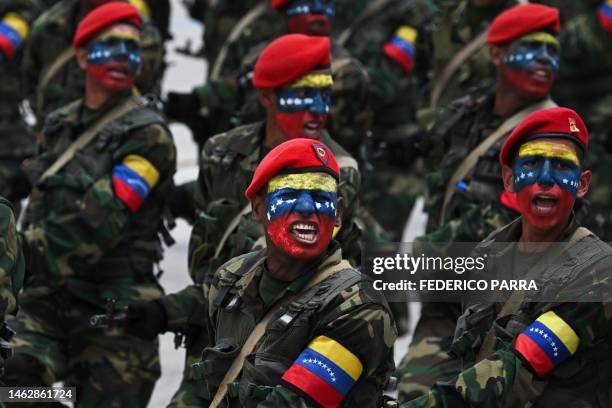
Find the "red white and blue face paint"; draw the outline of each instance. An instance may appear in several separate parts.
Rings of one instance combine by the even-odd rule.
[[[325,126],[332,102],[331,97],[333,80],[330,74],[309,74],[288,87],[277,90],[277,112],[275,117],[279,126],[289,138],[307,138],[318,139]]]
[[[331,32],[332,24],[335,14],[335,0],[294,0],[289,2],[285,12],[288,26],[289,32],[294,33],[298,33],[317,36],[327,36]]]
[[[87,73],[100,83],[109,88],[117,90],[121,90],[130,89],[133,85],[139,70],[141,62],[141,51],[138,36],[129,30],[122,30],[119,27],[101,36],[90,46],[87,58]]]
[[[332,239],[337,211],[337,181],[327,173],[299,173],[275,176],[268,183],[268,190],[266,198],[267,219],[266,234],[275,246],[293,258],[302,259],[309,259],[320,256],[327,248]]]
[[[519,150],[518,156],[513,167],[514,187],[516,193],[521,214],[535,227],[541,229],[549,229],[566,218],[572,210],[575,200],[580,181],[580,163],[575,151],[563,143],[543,140],[533,140],[522,145]]]
[[[554,36],[543,32],[536,32],[523,37],[513,44],[504,59],[504,64],[502,68],[502,74],[507,82],[528,95],[535,97],[544,97],[549,93],[559,69],[558,43]]]
[[[29,31],[29,26],[26,20],[17,14],[9,11],[0,22],[0,50],[8,59],[12,59],[18,49],[20,49],[23,44],[25,38],[27,38]]]

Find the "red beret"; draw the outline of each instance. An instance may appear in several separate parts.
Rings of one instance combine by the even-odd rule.
[[[541,138],[560,138],[574,141],[586,151],[588,147],[588,131],[583,121],[576,112],[568,108],[558,107],[554,108],[535,111],[528,116],[516,127],[505,141],[502,147],[499,158],[501,164],[510,165],[512,157],[510,157],[514,147],[526,141]]]
[[[288,0],[272,0],[272,7],[276,9],[278,9],[282,7],[287,4]]]
[[[299,34],[290,34],[278,38],[266,47],[259,57],[254,69],[253,83],[256,88],[263,89],[273,89],[294,82],[308,73],[318,66],[323,65],[329,65],[331,61],[330,48],[330,41],[328,37],[310,36]]]
[[[253,176],[251,183],[245,193],[246,198],[250,200],[258,191],[266,185],[268,181],[279,173],[314,172],[326,172],[339,180],[339,167],[330,149],[324,144],[314,139],[300,138],[296,138],[285,142],[279,145],[269,152],[258,165]]]
[[[497,45],[506,43],[519,38],[529,33],[540,30],[546,29],[550,29],[555,33],[560,32],[560,21],[558,9],[538,4],[532,4],[528,3],[515,6],[499,14],[493,21],[489,29],[487,40],[487,44]]]
[[[142,21],[138,9],[126,2],[110,2],[98,7],[88,14],[79,24],[76,31],[73,42],[73,47],[77,48],[84,45],[93,37],[98,33],[112,25],[121,22],[126,22],[134,25],[138,27],[142,27]]]

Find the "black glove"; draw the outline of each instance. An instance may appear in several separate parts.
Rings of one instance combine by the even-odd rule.
[[[169,92],[167,95],[166,101],[164,105],[164,113],[169,117],[180,122],[188,122],[192,121],[199,116],[200,107],[200,103],[195,91],[194,92],[188,93]]]
[[[140,338],[151,341],[155,339],[157,335],[166,331],[168,322],[166,311],[160,301],[156,300],[150,301],[141,301],[129,304],[127,308],[127,333]]]

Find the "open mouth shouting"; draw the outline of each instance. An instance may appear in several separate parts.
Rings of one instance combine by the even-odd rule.
[[[559,197],[555,195],[546,193],[537,193],[532,199],[531,205],[532,205],[533,212],[542,216],[547,216],[555,213],[557,205],[559,201]]]
[[[289,227],[289,232],[294,239],[299,242],[308,245],[313,245],[317,242],[318,236],[318,232],[319,228],[317,223],[310,221],[298,221],[293,223]]]

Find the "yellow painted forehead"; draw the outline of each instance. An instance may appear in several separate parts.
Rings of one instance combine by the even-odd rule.
[[[333,86],[333,79],[331,73],[311,73],[302,77],[287,87],[292,88],[306,88],[304,87],[313,88],[325,88]]]
[[[317,190],[329,192],[337,192],[337,180],[327,173],[309,172],[307,173],[300,173],[274,176],[268,183],[268,193],[283,189],[308,190]]]
[[[123,24],[119,25],[116,25],[101,33],[96,39],[101,40],[112,38],[120,39],[125,40],[132,40],[139,43],[140,41],[139,31],[131,26]]]
[[[519,150],[519,157],[536,156],[541,156],[549,158],[554,158],[566,160],[572,162],[578,166],[579,166],[579,160],[576,153],[566,145],[561,144],[548,141],[535,140],[526,143],[521,146]]]
[[[560,46],[558,41],[556,37],[549,33],[541,31],[537,31],[525,35],[517,40],[520,42],[539,42],[553,45],[558,49]]]

